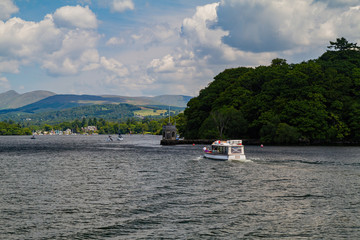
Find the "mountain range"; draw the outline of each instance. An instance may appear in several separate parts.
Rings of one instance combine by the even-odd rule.
[[[164,95],[152,97],[132,97],[113,95],[86,95],[58,94],[47,91],[35,91],[22,94],[17,93],[16,91],[11,90],[0,94],[0,120],[12,119],[18,121],[22,121],[25,119],[41,119],[45,120],[52,119],[54,115],[64,115],[66,112],[67,120],[70,116],[77,117],[81,114],[84,116],[88,116],[87,111],[91,111],[86,107],[93,106],[99,106],[108,109],[112,109],[112,119],[123,116],[131,116],[129,112],[145,108],[156,111],[156,109],[166,109],[170,106],[177,111],[185,109],[187,102],[193,97],[180,95]],[[93,113],[91,116],[94,117],[99,114],[94,113],[94,108],[90,108]],[[123,105],[114,109],[110,105]],[[113,115],[115,111],[118,115]],[[101,117],[105,117],[103,113]],[[109,111],[109,117],[111,115]]]
[[[13,90],[11,90],[0,94],[0,110],[3,109],[13,109],[25,106],[25,105],[33,103],[41,100],[48,97],[56,95],[55,93],[47,91],[35,91],[22,94],[20,94]]]
[[[6,112],[20,111],[23,112],[40,112],[50,110],[58,110],[86,105],[101,104],[107,104],[126,103],[137,106],[141,105],[144,106],[159,105],[179,107],[186,107],[187,102],[193,97],[180,95],[163,95],[152,97],[132,97],[112,95],[84,95],[62,94],[58,94],[47,91],[34,91],[22,94],[20,94],[13,90],[11,90],[0,94],[0,110],[8,109]]]

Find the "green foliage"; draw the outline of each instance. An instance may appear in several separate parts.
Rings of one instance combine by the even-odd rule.
[[[31,135],[32,133],[30,129],[22,127],[20,124],[13,123],[13,121],[7,121],[9,122],[3,121],[5,122],[0,122],[0,135]]]
[[[335,48],[333,49],[341,51],[350,50],[359,50],[359,48],[356,43],[350,43],[343,37],[341,38],[337,38],[335,42],[330,41],[330,46],[327,47],[330,49]]]
[[[254,68],[241,68],[228,69],[216,76],[213,81],[205,89],[201,90],[199,96],[190,100],[184,113],[186,125],[184,135],[189,139],[202,138],[257,138],[267,143],[290,144],[301,142],[324,143],[342,141],[359,142],[360,138],[360,52],[356,44],[350,43],[342,38],[329,44],[337,51],[327,51],[317,59],[295,64],[287,64],[285,59],[274,59],[270,66],[261,66]]]

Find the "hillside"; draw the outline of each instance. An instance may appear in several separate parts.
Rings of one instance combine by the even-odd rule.
[[[22,123],[29,123],[30,118],[32,124],[41,124],[41,122],[49,122],[53,123],[61,121],[69,121],[86,117],[92,117],[103,118],[107,120],[123,120],[130,117],[139,116],[137,117],[151,116],[155,118],[163,116],[170,105],[173,112],[179,112],[183,111],[188,101],[192,97],[186,96],[170,95],[166,95],[155,97],[128,97],[104,95],[105,96],[85,95],[58,94],[50,96],[33,103],[17,108],[0,109],[0,121],[5,120],[11,120]],[[5,99],[9,99],[7,105],[14,104],[14,101],[21,95],[14,91],[10,91],[0,95]],[[35,93],[22,94],[22,99]],[[109,109],[105,112],[103,109]]]
[[[47,91],[34,91],[22,94],[20,94],[12,90],[8,91],[0,94],[0,110],[3,109],[18,108],[41,100],[50,96],[56,95],[55,94],[55,93]]]
[[[187,121],[185,133],[185,137],[194,139],[199,138],[246,138],[259,139],[265,143],[289,144],[294,143],[334,143],[343,142],[360,143],[360,52],[358,48],[339,50],[327,51],[317,59],[297,64],[289,64],[283,59],[273,59],[271,66],[259,66],[255,68],[240,67],[232,69],[228,69],[217,75],[207,88],[201,90],[199,96],[190,100],[184,113]]]
[[[75,107],[69,109],[65,109],[56,111],[49,111],[32,114],[13,114],[11,119],[17,122],[25,122],[22,120],[27,119],[26,121],[34,125],[40,125],[46,123],[55,124],[67,121],[72,121],[76,119],[89,118],[93,118],[104,119],[110,121],[115,121],[124,120],[128,118],[134,117],[134,111],[140,110],[140,108],[136,106],[127,104],[105,104],[103,105],[91,105]]]
[[[131,97],[111,95],[105,95],[101,96],[91,95],[55,94],[54,93],[43,91],[36,91],[23,94],[19,94],[14,91],[9,91],[4,93],[0,94],[1,105],[0,114],[3,114],[11,112],[20,112],[31,113],[49,111],[66,109],[80,106],[98,104],[96,105],[107,104],[111,104],[126,103],[134,105],[149,106],[169,106],[185,108],[191,96],[173,95],[165,95],[153,97]]]
[[[88,95],[54,95],[49,97],[48,97],[34,103],[15,109],[11,109],[1,110],[0,113],[18,112],[29,113],[36,113],[50,111],[60,110],[72,108],[87,105],[102,104],[119,103],[123,100],[120,99],[104,98],[100,96]]]

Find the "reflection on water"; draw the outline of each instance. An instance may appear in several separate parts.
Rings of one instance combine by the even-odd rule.
[[[159,136],[126,135],[123,141],[106,142],[106,136],[40,136],[34,140],[26,136],[0,137],[0,239],[89,239],[170,238],[193,239],[241,238],[250,239],[265,238],[276,239],[280,238],[291,239],[307,238],[314,239],[360,239],[360,147],[274,147],[244,146],[249,163],[212,161],[201,157],[203,145],[159,146]]]

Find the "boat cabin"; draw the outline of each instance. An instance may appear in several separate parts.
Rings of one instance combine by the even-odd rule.
[[[222,141],[218,140],[218,141],[213,142],[211,146],[211,149],[206,149],[208,148],[204,147],[204,155],[206,158],[210,158],[222,160],[245,160],[246,158],[244,152],[244,147],[242,144],[242,140],[234,140]]]

